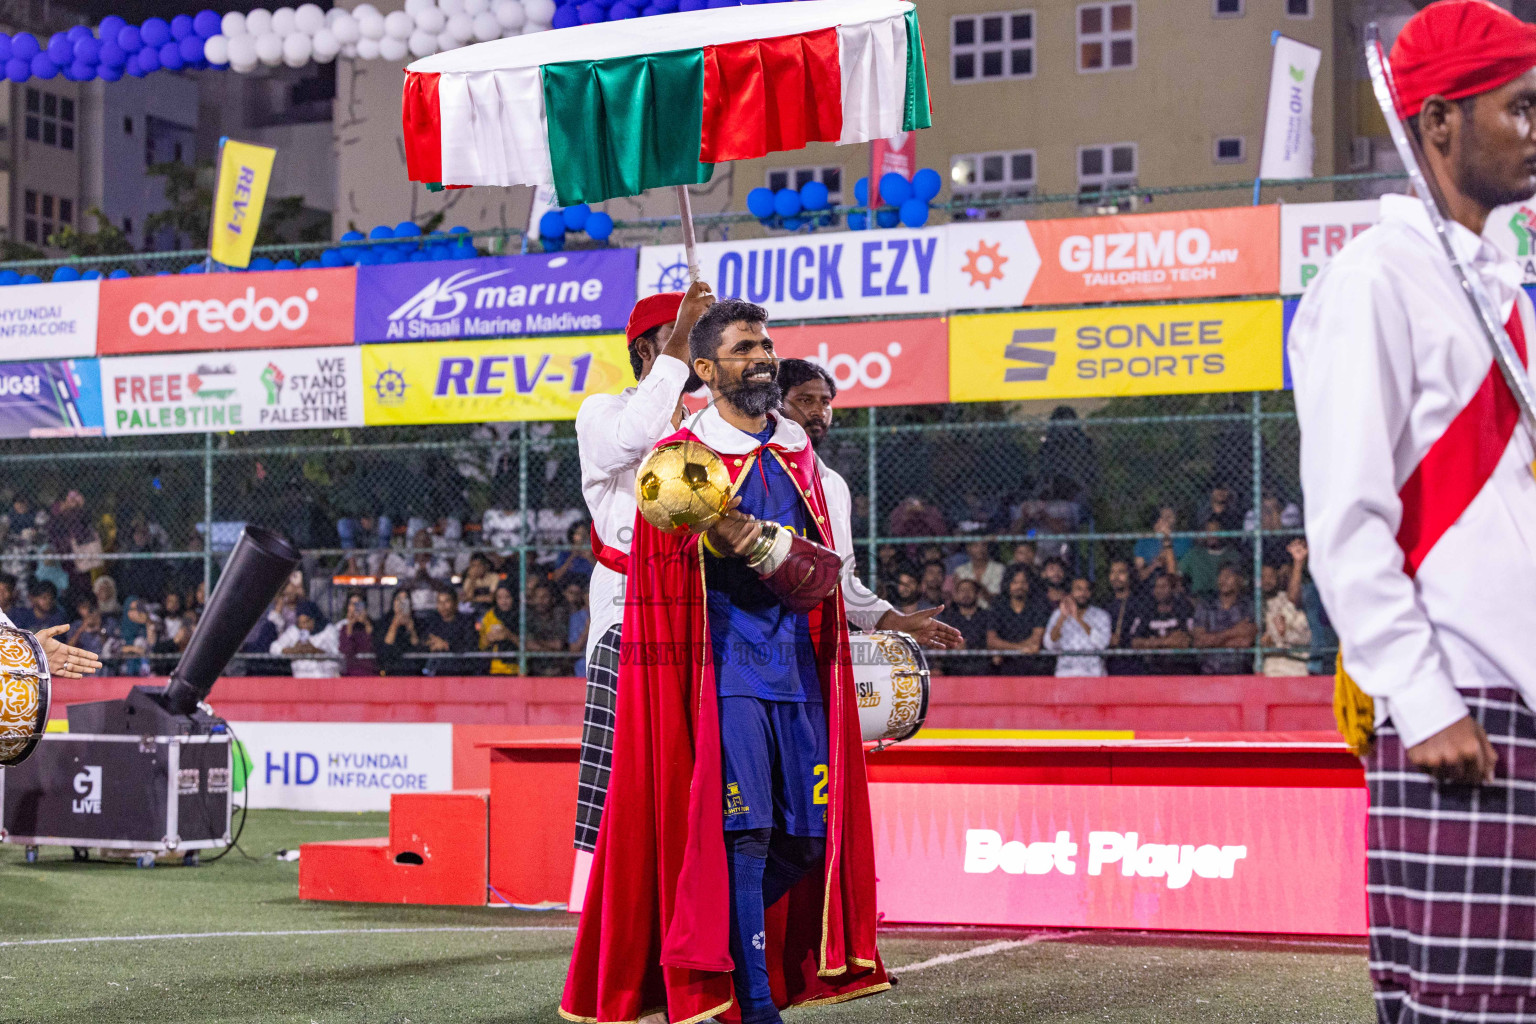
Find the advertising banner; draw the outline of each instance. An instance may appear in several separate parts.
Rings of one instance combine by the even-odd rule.
[[[1379,218],[1379,201],[1373,199],[1330,203],[1284,204],[1280,207],[1281,257],[1280,292],[1285,295],[1299,295],[1346,243],[1376,223]]]
[[[986,401],[1266,390],[1280,388],[1282,381],[1281,302],[1267,301],[1113,307],[955,317],[950,322],[950,393],[952,401]]]
[[[13,285],[0,289],[0,359],[89,357],[96,354],[100,281],[78,281],[53,284]]]
[[[108,436],[216,431],[242,431],[361,426],[364,422],[359,348],[353,346],[321,349],[220,352],[101,359],[101,390]]]
[[[780,358],[803,358],[829,369],[837,385],[836,405],[841,408],[939,403],[949,401],[948,362],[948,326],[943,318],[769,327]]]
[[[362,346],[365,421],[369,425],[451,423],[574,419],[582,400],[591,393],[615,393],[634,383],[623,334],[522,340],[468,341]]]
[[[358,268],[354,339],[359,342],[411,341],[466,338],[494,338],[579,332],[590,333],[623,331],[635,299],[635,249],[602,249],[564,253],[364,266]]]
[[[1266,124],[1259,173],[1264,180],[1309,178],[1313,172],[1314,150],[1313,116],[1313,94],[1322,54],[1320,49],[1276,33],[1272,38],[1274,49],[1267,103]]]
[[[250,807],[336,811],[388,811],[390,794],[447,790],[452,788],[452,725],[448,723],[370,723],[236,722],[231,725],[253,765],[246,782]]]
[[[1491,212],[1485,225],[1484,237],[1521,263],[1524,285],[1536,285],[1536,202],[1528,202],[1496,208]]]
[[[98,360],[93,359],[0,363],[0,438],[29,438],[102,436],[104,425]]]
[[[102,281],[98,352],[103,355],[139,353],[257,349],[352,344],[356,267],[147,277]]]
[[[885,783],[870,786],[879,879],[878,904],[882,917],[889,922],[1358,935],[1365,933],[1365,833],[1356,823],[1364,820],[1368,795],[1363,788],[1303,788]]]

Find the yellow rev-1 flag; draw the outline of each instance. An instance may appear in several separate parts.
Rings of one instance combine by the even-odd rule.
[[[244,268],[249,266],[276,153],[275,149],[224,138],[220,140],[219,170],[210,231],[210,247],[212,259],[225,265]]]

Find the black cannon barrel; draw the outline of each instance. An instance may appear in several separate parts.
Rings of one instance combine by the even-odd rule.
[[[221,673],[300,561],[299,552],[289,540],[272,530],[249,525],[244,528],[208,601],[203,615],[164,692],[163,707],[172,714],[190,714],[210,692]]]

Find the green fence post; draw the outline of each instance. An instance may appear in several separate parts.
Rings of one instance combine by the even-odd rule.
[[[205,432],[204,469],[204,498],[205,502],[204,519],[205,525],[204,548],[204,575],[205,601],[211,594],[213,587],[212,578],[213,474],[213,432]]]
[[[1254,620],[1256,627],[1254,646],[1254,674],[1263,674],[1263,642],[1265,622],[1261,579],[1263,562],[1262,481],[1263,470],[1262,463],[1263,442],[1262,433],[1262,400],[1260,392],[1253,392],[1251,398],[1252,474],[1252,507],[1255,515],[1253,547],[1253,580]]]

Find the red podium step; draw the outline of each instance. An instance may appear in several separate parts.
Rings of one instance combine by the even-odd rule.
[[[487,902],[489,790],[478,789],[416,794],[393,794],[391,800],[388,837],[303,844],[300,848],[299,893],[301,899],[385,903],[482,906]]]

